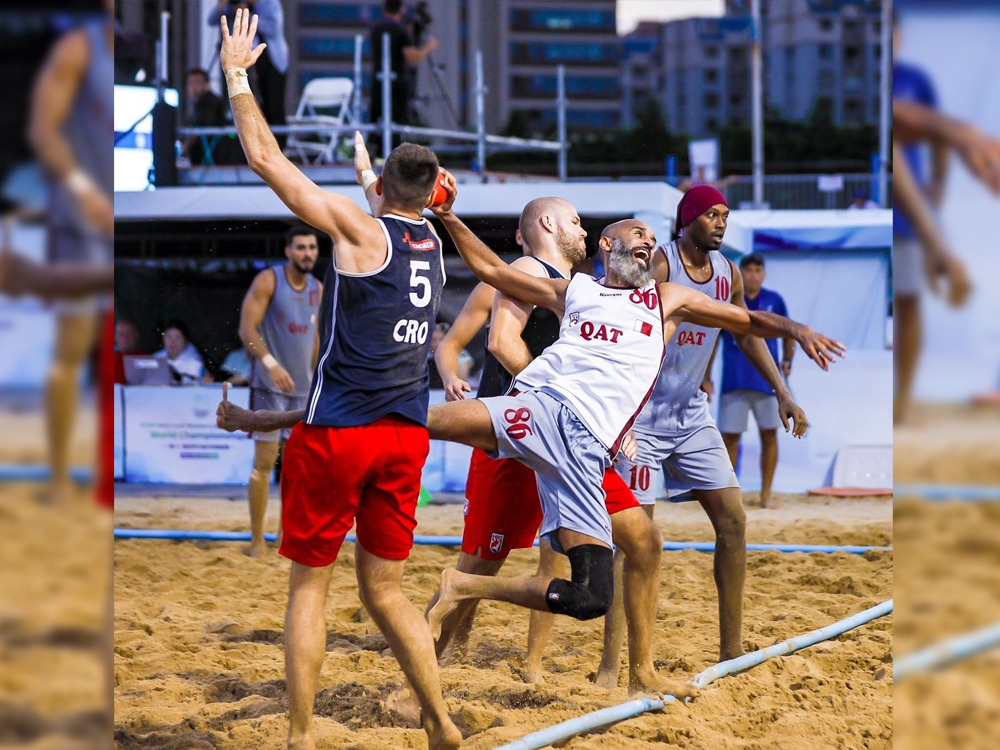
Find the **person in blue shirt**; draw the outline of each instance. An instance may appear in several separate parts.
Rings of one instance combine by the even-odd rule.
[[[760,500],[763,507],[768,507],[771,499],[771,490],[778,457],[777,432],[780,422],[777,398],[773,390],[758,371],[745,357],[730,334],[723,330],[721,338],[723,357],[723,370],[718,425],[734,468],[736,467],[739,444],[743,432],[747,429],[749,412],[753,412],[759,430],[761,445],[761,484]],[[749,310],[761,310],[788,317],[787,309],[783,298],[775,291],[762,287],[765,277],[764,258],[753,252],[740,260],[740,271],[743,278],[745,302]],[[766,345],[785,379],[790,375],[795,346],[794,338],[783,338],[783,357],[779,360],[777,339],[766,339]],[[713,366],[710,360],[703,389],[710,394],[713,389],[709,374]]]

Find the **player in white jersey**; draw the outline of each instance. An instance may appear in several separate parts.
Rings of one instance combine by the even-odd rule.
[[[609,268],[604,284],[582,276],[569,281],[531,277],[505,265],[451,211],[456,189],[450,175],[446,181],[449,198],[436,212],[470,268],[482,280],[507,295],[564,315],[559,339],[518,375],[518,395],[450,403],[431,408],[428,425],[433,437],[465,443],[501,457],[514,457],[535,469],[544,512],[542,534],[571,560],[572,581],[539,577],[498,579],[444,570],[439,601],[428,614],[433,632],[460,601],[483,598],[494,599],[589,620],[607,613],[613,593],[610,530],[600,485],[603,472],[619,449],[633,419],[651,392],[663,353],[663,345],[684,321],[725,327],[740,334],[756,331],[745,308],[718,302],[677,284],[653,284],[650,275],[655,238],[646,223],[630,219],[611,226],[600,239],[601,248],[610,253]],[[670,685],[680,696],[688,691],[684,686]],[[655,614],[655,596],[649,607]]]
[[[697,499],[708,514],[716,532],[715,577],[719,595],[720,633],[720,661],[733,658],[743,653],[741,637],[742,605],[745,576],[745,514],[740,487],[720,434],[708,410],[706,394],[701,389],[720,328],[686,323],[679,325],[670,343],[652,396],[633,426],[639,451],[635,461],[623,460],[615,466],[651,516],[656,498],[656,475],[662,466],[670,499]],[[658,247],[653,267],[653,278],[682,285],[697,293],[733,307],[745,310],[740,271],[717,250],[721,246],[729,211],[724,196],[714,187],[701,185],[686,193],[678,208],[679,240]],[[783,425],[788,429],[790,420],[794,423],[793,434],[800,438],[808,428],[804,412],[794,402],[763,341],[752,335],[735,335],[740,348],[775,390]],[[824,368],[829,358],[821,353],[826,350],[838,353],[843,348],[808,328],[776,315],[754,312],[753,320],[774,335],[792,336],[802,344],[804,350]],[[616,685],[623,630],[616,607],[607,625],[604,657],[598,675],[598,684]]]

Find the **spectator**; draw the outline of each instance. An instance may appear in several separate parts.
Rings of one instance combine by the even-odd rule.
[[[741,435],[747,429],[749,411],[753,411],[760,435],[761,447],[761,485],[760,500],[763,507],[768,507],[771,500],[772,485],[778,457],[777,429],[780,424],[778,404],[774,391],[741,352],[732,336],[723,330],[722,342],[723,356],[723,371],[718,420],[718,426],[735,469]],[[743,257],[739,263],[744,287],[744,298],[748,309],[771,312],[787,317],[787,307],[779,294],[762,286],[765,279],[764,260],[761,255],[754,253]],[[790,375],[795,342],[792,338],[784,338],[783,355],[779,363],[777,339],[766,339],[767,347],[785,379]],[[711,359],[708,368],[710,373],[712,364]]]
[[[154,353],[154,357],[165,358],[168,362],[173,379],[175,385],[193,385],[198,383],[204,374],[204,365],[202,357],[190,340],[187,328],[184,323],[178,320],[174,320],[167,323],[163,330],[163,336],[164,348]]]
[[[434,353],[452,326],[446,322],[439,322],[435,327],[431,335],[430,348],[428,359],[430,382],[430,389],[443,389],[444,385],[436,364]],[[466,381],[470,377],[475,358],[464,348],[459,352],[457,373],[459,378]]]
[[[119,384],[126,383],[123,358],[124,355],[138,353],[139,332],[134,323],[124,319],[120,319],[115,323],[114,334],[114,383]]]
[[[285,100],[286,76],[289,65],[289,49],[284,30],[284,10],[281,0],[219,0],[218,5],[209,13],[208,24],[218,30],[221,17],[225,15],[231,28],[237,8],[246,8],[258,16],[257,39],[253,40],[255,46],[261,42],[268,45],[252,70],[256,71],[257,81],[255,88],[263,115],[270,126],[286,125]],[[286,140],[284,135],[276,135],[279,144],[283,149]]]
[[[187,95],[185,125],[192,127],[219,127],[229,125],[226,112],[226,106],[222,99],[213,92],[210,86],[208,73],[202,69],[195,68],[188,71],[186,78],[186,91]],[[245,163],[242,149],[234,135],[228,136],[210,136],[207,141],[213,144],[211,148],[211,162],[219,165]],[[207,140],[198,135],[190,135],[184,138],[182,146],[182,155],[188,158],[192,165],[202,165],[206,160],[204,145]]]
[[[862,189],[858,189],[854,192],[852,201],[847,208],[849,210],[857,210],[878,209],[879,205],[868,197],[868,192]]]
[[[226,382],[236,386],[248,386],[250,382],[252,367],[247,351],[243,346],[228,353],[219,370]]]
[[[391,115],[393,123],[405,125],[411,122],[410,114],[412,93],[407,66],[418,66],[438,45],[437,39],[430,36],[422,46],[417,47],[410,32],[402,22],[403,12],[403,0],[386,0],[383,4],[383,20],[371,29],[370,38],[373,70],[370,95],[370,122],[379,122],[382,117],[382,89],[379,75],[382,64],[382,36],[387,33],[390,37],[390,65],[392,73]],[[393,135],[393,147],[399,145],[401,138],[397,135]]]

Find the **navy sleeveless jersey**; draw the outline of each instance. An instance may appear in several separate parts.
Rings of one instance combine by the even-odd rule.
[[[310,424],[336,427],[363,426],[392,413],[426,426],[429,384],[427,360],[430,340],[445,279],[440,240],[427,219],[414,220],[387,214],[380,219],[388,246],[387,258],[381,268],[366,274],[345,273],[331,264],[325,278],[320,317],[320,355],[307,402],[305,421]]]
[[[560,320],[556,314],[544,308],[535,307],[527,321],[521,337],[527,346],[533,359],[537,357],[549,346],[559,338]],[[487,348],[477,394],[478,398],[491,397],[505,394],[509,391],[514,379],[511,375]],[[550,279],[565,279],[561,272],[549,264],[539,259],[535,258],[545,269]]]

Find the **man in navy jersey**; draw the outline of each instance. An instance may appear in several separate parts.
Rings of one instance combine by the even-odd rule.
[[[424,147],[403,143],[387,157],[382,174],[364,186],[382,196],[380,219],[371,218],[346,197],[320,189],[284,157],[249,88],[246,71],[260,56],[265,45],[252,46],[258,20],[245,9],[238,9],[232,35],[223,19],[220,61],[225,72],[235,124],[249,164],[301,220],[332,236],[335,254],[325,280],[321,305],[319,359],[306,403],[303,421],[295,426],[287,442],[282,485],[282,541],[278,552],[292,560],[285,628],[286,671],[289,707],[289,749],[313,750],[312,713],[326,639],[324,610],[332,568],[348,530],[357,522],[356,568],[361,600],[382,631],[420,702],[431,749],[459,747],[461,734],[450,719],[442,695],[433,642],[426,620],[401,591],[403,566],[411,548],[421,471],[429,449],[427,428],[428,388],[427,352],[444,278],[440,239],[422,215],[440,170],[434,153]]]
[[[761,485],[760,500],[763,507],[768,507],[778,456],[777,431],[780,421],[778,402],[774,389],[748,360],[729,333],[722,331],[723,368],[718,423],[732,466],[736,467],[738,451],[741,435],[747,428],[749,411],[753,412],[760,436],[761,446]],[[741,258],[739,266],[744,288],[744,302],[749,310],[762,310],[787,317],[787,308],[780,294],[762,286],[765,279],[764,258],[753,252]],[[783,340],[783,354],[779,361],[777,338],[769,338],[764,341],[783,378],[789,378],[795,347],[795,339],[787,335]],[[711,392],[710,374],[715,352],[712,353],[702,389]]]

